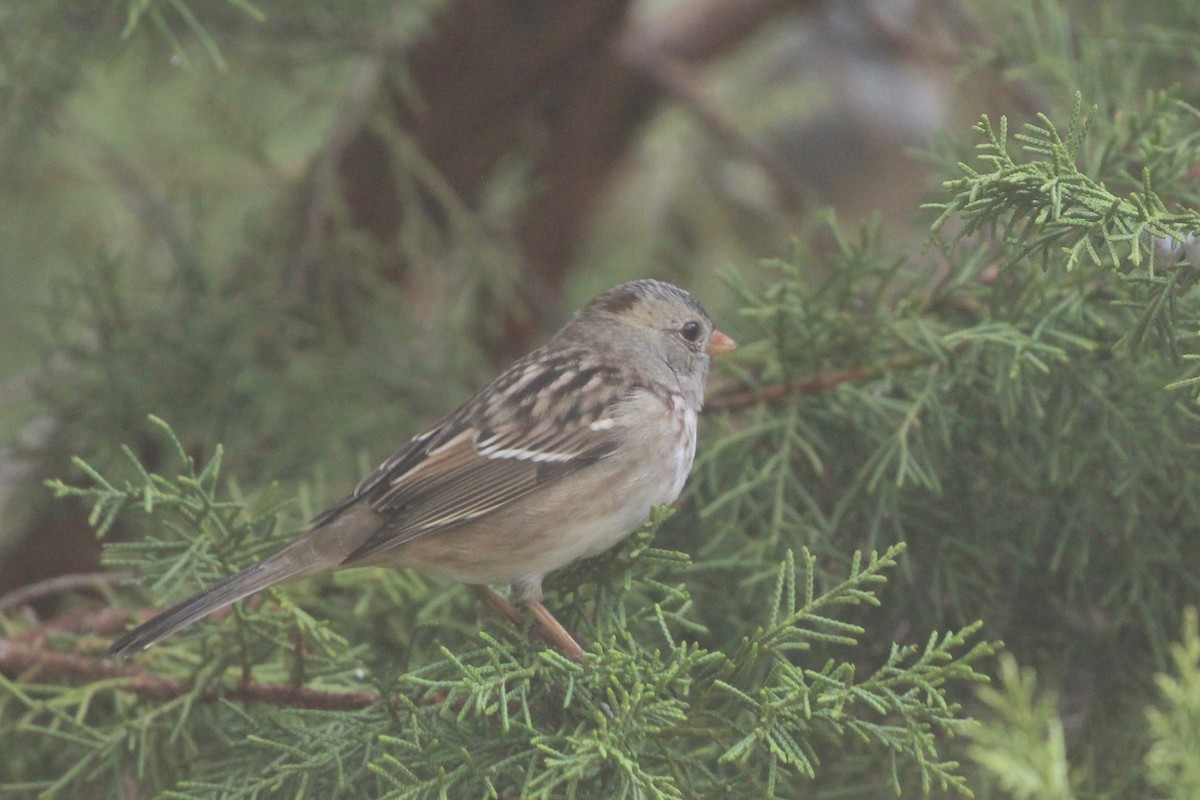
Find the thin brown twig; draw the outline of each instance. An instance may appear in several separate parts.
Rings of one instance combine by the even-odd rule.
[[[85,588],[98,588],[111,585],[131,577],[132,573],[125,571],[103,571],[60,575],[27,585],[0,596],[0,613],[29,604],[45,597]]]
[[[99,681],[122,680],[120,688],[146,699],[163,701],[185,696],[196,691],[195,684],[185,680],[162,676],[132,664],[105,657],[55,651],[44,647],[48,634],[64,632],[105,636],[124,629],[131,617],[144,616],[145,611],[139,612],[108,608],[73,608],[28,630],[6,639],[0,639],[0,674],[29,681],[34,675],[42,679],[88,683]],[[370,691],[348,692],[318,690],[295,684],[267,684],[247,680],[234,685],[214,684],[205,688],[199,696],[205,703],[223,699],[313,710],[357,710],[387,701],[385,695]],[[445,701],[445,695],[434,694],[416,701],[418,705],[433,705]],[[512,701],[510,707],[514,714],[520,703]],[[536,636],[539,629],[535,625],[530,631]]]
[[[310,281],[322,238],[326,236],[329,219],[335,211],[331,199],[337,192],[339,164],[355,137],[365,125],[385,79],[388,63],[397,47],[395,37],[396,23],[407,10],[405,3],[397,3],[388,22],[378,29],[373,43],[362,61],[356,74],[345,90],[334,123],[320,151],[311,162],[306,189],[306,202],[303,215],[305,223],[297,255],[286,269],[285,276],[288,283],[298,280]]]
[[[135,612],[126,609],[77,606],[10,637],[9,641],[20,644],[41,643],[50,635],[65,634],[108,636],[124,631]]]
[[[704,94],[694,69],[685,63],[666,54],[626,45],[622,50],[628,63],[637,68],[663,92],[672,98],[688,111],[713,135],[736,151],[744,153],[755,160],[774,186],[781,199],[790,211],[796,212],[804,207],[806,194],[800,177],[789,165],[768,148],[753,140],[708,101]]]
[[[109,659],[57,652],[0,639],[0,671],[9,676],[20,674],[27,680],[32,673],[44,678],[75,681],[82,683],[119,679],[126,681],[121,687],[146,699],[169,700],[193,693],[197,687],[188,681],[165,677],[132,665],[128,665]],[[382,702],[384,697],[376,691],[334,692],[287,684],[269,684],[248,682],[235,685],[211,685],[202,692],[201,699],[211,702],[222,699],[316,710],[358,710]]]
[[[925,357],[913,354],[896,357],[876,364],[858,366],[811,375],[784,384],[773,384],[750,390],[739,391],[718,395],[706,401],[705,409],[726,411],[739,409],[754,405],[774,403],[792,396],[817,394],[843,384],[859,382],[895,370],[914,366],[925,361]]]
[[[168,200],[164,191],[153,185],[153,180],[132,160],[127,158],[115,147],[80,132],[79,137],[84,140],[80,147],[85,153],[90,149],[93,162],[123,194],[126,202],[135,219],[163,244],[179,269],[179,275],[190,284],[202,284],[203,280],[193,248],[189,244],[175,209]]]
[[[789,12],[819,10],[820,4],[811,0],[711,0],[685,6],[666,16],[662,22],[632,26],[623,34],[619,45],[622,57],[696,118],[713,135],[736,151],[744,153],[757,162],[789,209],[794,212],[803,208],[806,196],[801,177],[778,155],[752,139],[706,98],[694,65],[714,58],[734,48],[772,17]]]
[[[639,47],[691,63],[709,62],[737,48],[774,18],[788,13],[817,12],[821,7],[820,0],[694,0],[689,3],[678,5],[651,22],[636,24],[625,35]]]

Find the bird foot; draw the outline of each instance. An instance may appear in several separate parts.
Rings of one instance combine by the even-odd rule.
[[[540,601],[526,601],[525,605],[540,625],[533,630],[534,635],[553,645],[569,658],[577,662],[583,662],[583,649],[573,637]],[[485,585],[470,585],[470,589],[490,608],[500,616],[519,626],[524,623],[524,614],[506,598]]]

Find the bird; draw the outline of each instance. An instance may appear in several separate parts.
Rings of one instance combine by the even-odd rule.
[[[567,657],[582,662],[585,650],[542,603],[543,576],[576,560],[602,554],[646,522],[654,506],[673,503],[681,493],[694,460],[698,424],[711,357],[736,349],[734,340],[718,329],[694,295],[669,283],[648,279],[626,282],[592,298],[545,344],[514,363],[465,403],[404,444],[357,484],[352,492],[314,517],[305,533],[272,554],[171,607],[115,639],[108,652],[127,658],[222,608],[274,585],[343,568],[378,566],[410,568],[468,585],[497,613],[519,625],[524,617],[517,605],[490,587],[507,584],[512,598],[538,621],[539,634]]]

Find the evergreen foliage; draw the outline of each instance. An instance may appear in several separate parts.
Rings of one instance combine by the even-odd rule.
[[[961,3],[981,21],[969,68],[997,75],[1025,101],[1008,116],[989,111],[929,158],[943,180],[927,206],[933,234],[923,252],[898,253],[873,224],[845,227],[829,213],[807,224],[791,255],[727,277],[740,314],[717,315],[743,347],[716,370],[696,465],[680,509],[662,512],[617,550],[551,577],[546,601],[588,647],[587,664],[570,663],[523,631],[481,613],[465,590],[403,571],[357,570],[270,590],[117,666],[100,657],[110,635],[130,622],[130,609],[180,598],[290,539],[372,459],[480,383],[482,357],[453,334],[470,314],[411,322],[422,300],[371,285],[367,267],[278,299],[270,289],[271,245],[247,233],[239,245],[270,266],[222,276],[193,251],[146,285],[108,256],[73,277],[53,306],[40,404],[62,420],[46,450],[77,452],[76,473],[52,484],[62,502],[83,502],[106,543],[106,563],[137,574],[82,625],[48,630],[19,615],[0,615],[0,663],[24,666],[0,671],[0,792],[18,796],[600,798],[974,796],[982,798],[1190,798],[1199,793],[1200,639],[1194,608],[1200,601],[1200,288],[1200,111],[1196,3],[1111,4],[1085,17],[1066,3],[1030,0],[1015,4]],[[455,265],[473,279],[449,307],[484,307],[508,287],[502,235],[458,206],[448,224],[467,242]],[[183,3],[134,3],[129,26],[153,24],[169,46],[238,70]],[[416,216],[392,245],[418,264],[445,254],[446,229]],[[327,243],[330,263],[373,263],[362,240],[340,228]],[[438,184],[413,154],[398,167],[411,188]],[[502,218],[517,167],[482,205]],[[258,6],[236,0],[226,10],[251,25]],[[402,152],[402,131],[383,138]]]
[[[756,625],[720,651],[691,642],[697,626],[688,622],[687,555],[652,547],[655,532],[669,514],[662,513],[615,553],[575,568],[560,596],[570,623],[594,642],[587,664],[575,664],[514,630],[439,631],[439,644],[418,654],[389,617],[398,599],[410,609],[429,602],[412,591],[413,583],[380,570],[359,571],[320,593],[322,608],[340,608],[336,623],[317,622],[290,593],[258,608],[238,608],[233,639],[216,624],[204,625],[157,650],[146,661],[156,675],[188,688],[172,698],[137,697],[136,681],[120,678],[79,686],[6,683],[6,738],[34,736],[57,744],[53,755],[16,768],[29,777],[9,789],[36,789],[45,797],[68,796],[133,775],[139,784],[174,788],[169,797],[359,796],[388,797],[746,797],[789,796],[797,778],[814,778],[826,752],[845,743],[886,756],[887,770],[849,769],[883,785],[967,790],[957,764],[942,753],[940,739],[964,725],[948,686],[982,679],[972,664],[994,651],[986,644],[967,645],[975,628],[931,637],[921,646],[893,646],[885,661],[868,672],[845,660],[811,658],[814,648],[844,653],[867,632],[839,618],[841,608],[878,604],[876,593],[904,546],[852,561],[845,579],[818,594],[813,585],[814,557],[787,553],[770,583],[753,592],[760,610]],[[174,595],[255,556],[277,536],[283,509],[220,497],[220,453],[198,470],[165,424],[156,421],[184,471],[174,478],[148,472],[128,451],[135,478],[117,486],[80,461],[92,488],[54,484],[58,495],[87,498],[99,531],[135,511],[148,536],[107,548],[111,564],[138,568],[149,596]],[[224,687],[250,681],[322,692],[330,708],[261,708],[222,700]],[[351,695],[377,690],[376,702],[358,709]],[[351,635],[374,644],[349,647]],[[104,643],[80,641],[83,652]]]
[[[1189,607],[1185,613],[1181,641],[1171,647],[1172,662],[1169,671],[1155,676],[1160,700],[1147,711],[1152,743],[1145,756],[1149,783],[1161,796],[1179,800],[1200,795],[1200,767],[1195,756],[1200,750],[1200,627],[1196,607]]]

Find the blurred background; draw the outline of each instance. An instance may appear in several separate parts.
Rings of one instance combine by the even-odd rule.
[[[0,100],[0,437],[0,591],[55,573],[94,567],[98,548],[77,510],[49,504],[40,480],[70,474],[69,455],[98,456],[124,442],[144,451],[145,415],[150,409],[181,429],[200,452],[222,440],[236,465],[264,479],[327,478],[339,488],[388,448],[549,334],[583,299],[624,279],[654,275],[689,287],[736,333],[722,273],[752,270],[758,258],[788,256],[798,237],[820,248],[813,219],[830,208],[849,226],[876,214],[890,247],[916,251],[929,233],[920,211],[940,130],[966,127],[983,111],[1030,115],[1034,90],[999,64],[979,64],[974,49],[996,44],[989,4],[942,0],[770,1],[387,2],[295,3],[7,4],[0,12],[3,91]]]
[[[370,466],[552,332],[588,297],[632,277],[664,278],[694,291],[747,358],[714,370],[714,393],[748,384],[761,323],[738,311],[779,276],[761,266],[779,258],[815,275],[864,252],[911,275],[944,275],[949,258],[927,244],[945,183],[979,160],[971,127],[984,114],[1016,131],[1042,111],[1066,127],[1078,102],[1109,138],[1079,158],[1096,174],[1114,173],[1112,192],[1139,192],[1144,163],[1171,178],[1169,204],[1195,206],[1197,168],[1171,162],[1194,138],[1200,51],[1200,4],[1193,1],[981,0],[188,0],[43,0],[0,5],[0,544],[0,595],[54,575],[99,570],[100,547],[82,504],[51,499],[45,480],[85,481],[71,457],[81,457],[107,475],[131,469],[123,445],[151,469],[171,459],[146,415],[164,418],[200,464],[222,443],[233,491],[298,493],[311,512],[348,490]],[[1101,442],[1063,479],[1055,463],[1011,468],[1011,506],[959,503],[952,485],[884,484],[926,528],[900,517],[862,521],[872,510],[844,509],[759,552],[764,564],[837,528],[821,566],[843,567],[848,552],[894,538],[928,550],[908,565],[873,658],[895,641],[987,616],[986,637],[1005,639],[1063,695],[1042,695],[1012,661],[1006,685],[1028,701],[1028,727],[1071,735],[1073,762],[1097,796],[1123,797],[1110,755],[1140,759],[1144,694],[1131,699],[1104,744],[1090,749],[1087,736],[1113,718],[1112,686],[1150,688],[1167,659],[1162,631],[1198,589],[1194,573],[1162,580],[1161,558],[1187,573],[1196,556],[1193,518],[1160,498],[1175,491],[1152,464],[1135,475],[1148,499],[1141,506]],[[985,435],[989,418],[947,447],[941,467],[971,489],[991,487],[988,448],[1004,457],[1021,444]],[[980,330],[994,310],[969,293],[994,282],[1000,258],[979,245],[962,304],[917,311]],[[1114,420],[1175,377],[1175,367],[1147,364],[1142,386],[1095,400],[1096,419]],[[823,441],[833,451],[863,428],[907,424],[850,409]],[[1065,420],[1100,394],[1046,383],[1031,403],[1061,400]],[[1096,556],[1169,611],[1156,615],[1116,594]],[[1056,540],[1055,534],[1102,505],[1109,498],[1129,514]],[[1142,536],[1145,508],[1179,544],[1179,558]],[[1195,408],[1180,400],[1161,425],[1186,440]],[[830,329],[870,338],[850,307],[829,311]],[[782,367],[842,368],[836,341],[811,364],[804,352]],[[883,401],[926,390],[882,377],[872,396]],[[1019,421],[1043,439],[1058,432],[1039,406]],[[1125,367],[1105,361],[1086,378],[1114,388]],[[1044,527],[1023,526],[1028,497],[1044,499]],[[924,577],[932,562],[961,579],[948,590]],[[1188,106],[1170,123],[1141,124],[1177,99]],[[979,441],[972,476],[953,459]],[[1157,551],[1140,563],[1123,555],[1125,546]],[[707,502],[726,489],[705,472]],[[1067,797],[1019,790],[977,796]],[[1007,580],[1008,569],[1035,575],[1027,585]],[[844,489],[822,485],[816,507]],[[1086,350],[1103,362],[1111,340]],[[1135,103],[1149,110],[1123,127]],[[1153,450],[1138,427],[1123,432]],[[845,497],[872,495],[865,481]],[[991,771],[1019,777],[1020,764]]]

